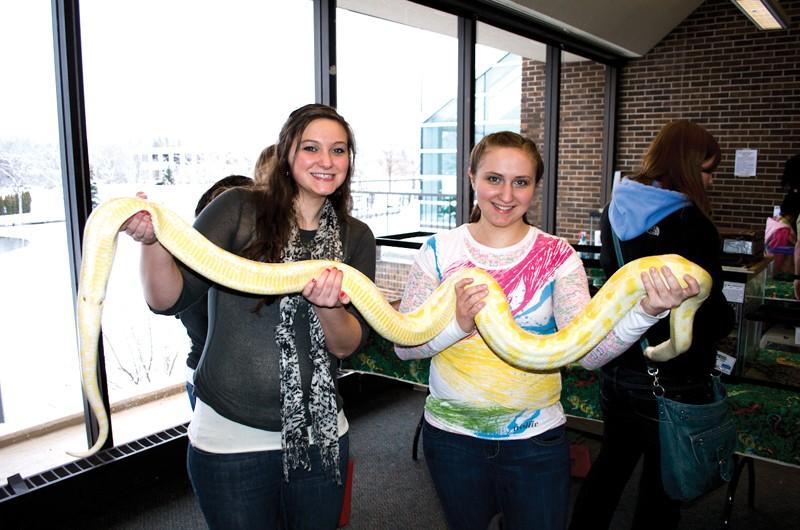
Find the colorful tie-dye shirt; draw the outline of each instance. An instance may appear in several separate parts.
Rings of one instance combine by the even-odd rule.
[[[462,267],[478,267],[487,270],[504,289],[516,322],[527,331],[542,334],[552,333],[572,319],[589,300],[588,286],[582,262],[567,241],[531,227],[528,234],[517,244],[499,249],[483,246],[471,236],[466,224],[453,230],[433,236],[421,249],[412,268],[400,310],[410,311],[421,305],[442,281]],[[429,383],[430,393],[426,405],[425,418],[434,426],[449,431],[487,439],[510,439],[531,437],[565,423],[565,417],[560,402],[561,381],[559,372],[533,373],[514,368],[495,356],[477,332],[438,352],[425,345],[409,348],[396,348],[401,358],[433,357]],[[624,351],[625,344],[613,338],[598,346],[602,356],[609,349]]]

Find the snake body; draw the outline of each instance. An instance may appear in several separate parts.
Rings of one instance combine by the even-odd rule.
[[[83,389],[99,425],[97,442],[85,452],[69,453],[79,458],[96,454],[108,436],[108,418],[103,404],[96,373],[102,310],[120,226],[138,211],[149,211],[158,240],[176,259],[213,282],[243,292],[265,295],[281,295],[300,292],[310,280],[316,278],[327,268],[336,267],[344,272],[342,289],[376,333],[399,345],[415,345],[425,343],[442,331],[455,314],[455,282],[466,277],[472,278],[475,285],[486,284],[489,288],[484,307],[474,319],[480,334],[499,357],[514,367],[529,371],[552,370],[577,360],[591,350],[644,294],[640,273],[652,267],[669,266],[678,279],[688,273],[698,280],[701,290],[698,296],[686,300],[670,314],[671,338],[645,352],[653,360],[667,360],[687,350],[692,340],[691,331],[695,312],[709,294],[712,279],[702,268],[676,254],[644,258],[628,263],[613,275],[578,316],[553,335],[538,335],[526,332],[514,322],[504,291],[486,271],[474,268],[462,269],[442,283],[421,307],[411,313],[399,313],[389,304],[376,286],[361,272],[343,263],[321,260],[286,263],[263,263],[246,259],[217,247],[174,212],[154,202],[132,197],[107,200],[91,213],[84,230],[84,251],[80,270],[77,309]]]

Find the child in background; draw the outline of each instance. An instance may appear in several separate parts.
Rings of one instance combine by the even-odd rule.
[[[768,218],[765,231],[765,254],[773,256],[773,272],[779,272],[793,274],[794,269],[793,248],[797,240],[797,235],[795,231],[795,226],[800,210],[800,192],[789,191],[782,201],[779,215]],[[789,252],[783,252],[786,248]]]

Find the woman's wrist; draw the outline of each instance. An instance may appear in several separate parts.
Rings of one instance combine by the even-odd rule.
[[[454,317],[441,332],[428,343],[431,348],[438,352],[443,350],[462,339],[470,335],[470,332],[466,332],[457,321]]]

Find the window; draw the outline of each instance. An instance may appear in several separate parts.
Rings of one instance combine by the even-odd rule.
[[[41,433],[55,425],[83,425],[80,373],[74,318],[72,282],[70,274],[60,159],[50,2],[0,2],[0,67],[4,81],[0,85],[0,218],[0,285],[3,293],[0,309],[2,348],[0,355],[0,438],[10,444]],[[85,432],[76,428],[74,438],[63,439],[49,451],[55,461],[40,458],[12,459],[0,452],[0,481],[16,473],[28,476],[73,459],[65,451],[85,448]]]
[[[214,3],[142,1],[124,3],[86,0],[80,3],[87,130],[90,164],[99,202],[115,196],[130,196],[139,190],[192,221],[197,200],[213,182],[230,174],[251,175],[260,150],[276,141],[279,129],[292,109],[314,101],[312,1],[284,3],[278,11],[270,2],[232,1],[222,9]],[[107,374],[112,407],[122,410],[143,400],[183,391],[188,338],[177,318],[151,314],[144,301],[138,277],[138,245],[122,235],[110,280],[103,322]],[[111,413],[117,445],[189,419],[188,400],[181,396],[184,406],[136,425],[131,416]],[[153,161],[149,164],[134,165],[137,156]],[[274,53],[291,46],[291,53]],[[193,164],[181,164],[181,159],[192,160]]]
[[[513,130],[519,133],[521,102],[521,72],[522,62],[521,57],[512,53],[494,49],[485,45],[476,46],[476,65],[477,73],[475,102],[476,139],[480,139],[487,134],[501,130]],[[522,39],[489,29],[489,26],[478,25],[478,40],[486,33],[496,36],[500,35],[512,41]]]
[[[398,1],[381,8],[371,2],[344,1],[337,10],[337,37],[338,107],[353,127],[359,149],[353,188],[354,215],[368,223],[376,235],[422,230],[449,228],[454,225],[446,211],[439,213],[439,206],[449,206],[450,197],[455,198],[455,115],[449,116],[448,135],[431,126],[432,120],[444,119],[444,109],[455,97],[457,86],[457,55],[456,18],[409,2]],[[453,153],[449,163],[442,158],[445,153]]]
[[[353,127],[358,148],[353,185],[354,215],[368,224],[377,236],[420,231],[434,231],[454,227],[456,187],[455,164],[455,106],[448,117],[446,107],[455,97],[457,89],[457,21],[455,17],[409,2],[378,3],[359,0],[339,1],[337,12],[337,50],[338,108]],[[377,271],[380,286],[390,298],[399,297],[403,290],[408,262],[407,252],[401,256],[392,247],[380,247]],[[451,138],[430,124],[446,118]]]

